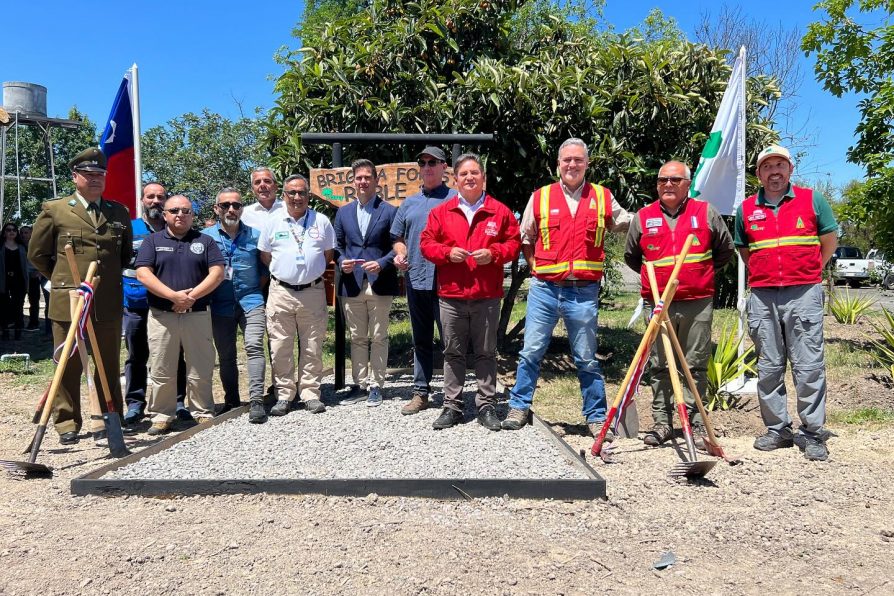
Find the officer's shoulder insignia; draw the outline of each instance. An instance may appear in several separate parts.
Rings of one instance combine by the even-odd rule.
[[[75,206],[76,204],[76,200],[74,199],[72,199],[68,201],[68,205],[71,206]]]
[[[801,217],[798,217],[796,225],[796,228],[801,229],[805,227],[803,220]]]

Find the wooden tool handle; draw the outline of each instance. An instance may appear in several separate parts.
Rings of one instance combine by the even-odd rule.
[[[74,342],[78,327],[77,323],[83,311],[85,304],[85,298],[79,295],[76,310],[76,317],[71,323],[68,330],[63,348],[50,387],[47,398],[40,421],[40,425],[45,427],[47,423],[53,407],[58,389],[61,383],[65,368],[67,365]],[[92,281],[97,268],[96,262],[92,262],[88,268],[85,279],[88,283]]]

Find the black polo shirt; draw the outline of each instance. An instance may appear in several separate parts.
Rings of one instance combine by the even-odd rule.
[[[157,278],[168,287],[176,291],[194,288],[206,278],[211,266],[225,264],[225,260],[214,239],[191,228],[182,239],[171,236],[166,228],[146,237],[139,249],[135,262],[135,268],[144,267],[152,267]],[[172,302],[147,291],[149,306],[168,311],[172,310]],[[201,309],[210,303],[210,294],[197,300],[192,309]]]

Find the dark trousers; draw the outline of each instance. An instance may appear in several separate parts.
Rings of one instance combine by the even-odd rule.
[[[414,349],[414,389],[430,393],[430,387],[433,371],[433,359],[435,351],[443,351],[443,342],[439,339],[437,347],[434,343],[434,326],[437,325],[440,338],[443,337],[437,293],[433,290],[415,290],[407,283],[406,292],[412,330]]]
[[[19,283],[11,283],[8,279],[6,289],[0,296],[0,325],[2,325],[5,334],[8,327],[13,326],[17,330],[23,329],[23,311],[25,295],[25,287]]]
[[[80,357],[76,353],[68,360],[54,405],[56,431],[60,434],[80,430],[83,423],[80,394],[81,376],[83,371]],[[107,377],[108,386],[112,394],[112,399],[117,412],[121,412],[122,402],[121,387],[119,378],[121,326],[116,320],[111,321],[93,322],[98,346],[91,346],[90,352],[98,349]],[[59,321],[53,320],[52,325],[54,346],[64,344],[70,323],[69,321]],[[106,411],[103,387],[98,370],[94,370],[95,385],[100,395],[100,410]]]
[[[36,277],[29,277],[28,284],[27,293],[29,304],[29,327],[36,328],[38,324],[39,316],[39,305],[41,290],[41,280],[40,275]]]
[[[128,406],[138,405],[145,410],[146,404],[147,364],[149,357],[149,350],[147,333],[148,315],[148,309],[132,309],[124,308],[122,322],[127,353],[125,364],[125,400]],[[186,367],[181,348],[179,358],[177,374],[177,402],[182,405],[186,392]]]
[[[466,357],[470,343],[474,354],[474,366],[478,389],[475,402],[478,410],[486,405],[496,405],[496,343],[500,309],[500,298],[493,298],[469,300],[440,298],[440,314],[444,330],[444,407],[463,412],[463,392],[467,366]]]

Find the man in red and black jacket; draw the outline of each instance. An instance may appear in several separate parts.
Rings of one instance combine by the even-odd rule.
[[[668,313],[668,318],[680,341],[700,394],[704,396],[707,385],[707,367],[710,353],[715,287],[715,272],[727,264],[735,254],[732,237],[720,214],[707,202],[688,197],[691,176],[689,168],[681,162],[669,161],[660,168],[657,180],[658,200],[640,210],[629,226],[624,256],[626,264],[641,275],[641,294],[646,303],[653,304],[653,297],[644,262],[654,263],[659,294],[663,292],[686,238],[691,234],[696,238],[678,277],[679,285]],[[653,347],[650,360],[653,428],[643,439],[646,445],[657,446],[672,438],[673,390],[664,352],[658,344]],[[687,387],[684,393],[698,448],[704,448],[704,426]]]
[[[420,249],[425,258],[435,264],[440,313],[444,336],[444,409],[433,425],[434,430],[450,428],[463,420],[463,405],[462,394],[466,370],[466,353],[470,340],[475,356],[475,371],[478,387],[476,402],[478,422],[490,430],[500,430],[501,424],[496,414],[496,341],[501,299],[503,295],[503,264],[517,258],[520,248],[519,225],[509,208],[484,192],[485,174],[480,158],[474,154],[463,154],[453,165],[459,196],[449,199],[430,212],[427,225],[421,236]]]

